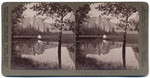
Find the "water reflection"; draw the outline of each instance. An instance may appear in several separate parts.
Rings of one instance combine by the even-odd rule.
[[[74,44],[72,43],[62,43],[61,50],[61,62],[62,60],[61,66],[63,70],[76,70],[74,69],[81,70],[109,70],[113,69],[116,70],[125,69],[123,68],[122,49],[122,42],[115,41],[101,40],[80,40],[82,41],[78,41],[76,45],[76,52],[75,54]],[[17,70],[19,69],[24,70],[22,69],[29,70],[34,70],[32,69],[39,70],[52,70],[61,69],[59,68],[58,49],[58,42],[35,40],[15,40],[13,41],[12,42],[11,64],[11,68]],[[138,43],[131,44],[127,43],[126,50],[126,69],[139,69],[139,54]]]
[[[17,40],[15,41],[13,41],[14,48],[13,46],[12,50],[14,50],[12,54],[12,69],[59,69],[58,64],[58,42],[44,41],[39,40],[35,40],[31,41],[33,40],[26,41],[20,40],[22,41]],[[71,56],[74,56],[74,51],[72,50],[70,50],[70,48],[74,49],[74,45],[72,44],[62,44],[61,50],[62,50],[61,60],[62,62],[62,68],[60,69],[69,70],[73,70],[75,69],[75,65],[74,60]]]
[[[123,67],[122,50],[122,42],[115,41],[99,40],[101,41],[93,40],[92,42],[92,40],[88,42],[80,41],[79,40],[78,46],[79,46],[77,50],[79,52],[77,53],[76,54],[76,69],[81,70],[87,70],[85,69],[90,70],[88,69],[95,70],[100,70],[105,69],[103,70],[110,69],[124,69]],[[138,53],[137,49],[138,51],[138,44],[129,44],[128,42],[126,49],[126,69],[139,69]],[[136,50],[135,48],[136,46]]]

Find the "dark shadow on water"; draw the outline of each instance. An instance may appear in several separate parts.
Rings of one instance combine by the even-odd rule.
[[[102,62],[98,62],[94,59],[90,58],[79,57],[81,58],[78,57],[77,61],[76,59],[77,63],[76,61],[77,65],[76,63],[77,67],[76,65],[77,68],[75,69],[80,70],[109,70],[107,69],[112,70],[119,70],[117,69],[121,70],[124,69],[122,65],[120,63],[120,65],[109,63]]]

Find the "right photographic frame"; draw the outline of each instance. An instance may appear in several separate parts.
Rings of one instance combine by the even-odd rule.
[[[76,69],[79,70],[138,70],[139,68],[139,62],[140,64],[139,55],[139,13],[135,6],[130,4],[113,2],[111,3],[96,3],[86,4],[78,8],[76,12],[76,31],[77,36],[76,41]]]

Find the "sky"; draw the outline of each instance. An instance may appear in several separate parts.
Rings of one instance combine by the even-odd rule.
[[[99,17],[101,15],[101,11],[99,11],[96,9],[94,8],[100,5],[100,4],[104,4],[102,3],[93,3],[95,4],[91,4],[90,7],[91,9],[88,14],[90,17]],[[32,9],[29,8],[31,7],[35,4],[37,3],[30,3],[32,4],[27,4],[26,6],[27,8],[23,13],[24,16],[27,17],[34,17],[35,16],[37,12],[32,10]],[[119,20],[121,20],[114,17],[104,15],[100,17],[112,18],[109,20],[114,23],[119,23]],[[129,19],[134,19],[135,21],[139,21],[139,14],[140,13],[136,12],[130,16]],[[69,13],[63,18],[65,19],[69,18],[73,20],[75,20],[74,12],[73,11]],[[54,18],[53,20],[50,16],[49,18],[45,19],[45,22],[50,23],[54,23]],[[46,15],[43,16],[40,15],[36,17],[45,18],[46,18]]]
[[[107,16],[105,15],[101,16],[101,13],[103,12],[97,10],[97,9],[94,8],[104,3],[93,3],[95,4],[91,4],[90,7],[91,9],[88,14],[90,17],[99,17],[99,16],[108,18],[112,18],[109,20],[114,23],[119,23],[119,20],[121,19],[117,19],[116,17]],[[139,21],[139,13],[137,12],[133,13],[129,18],[130,19],[134,19],[135,21]]]
[[[23,12],[23,16],[26,17],[34,17],[35,16],[37,12],[32,10],[32,9],[29,8],[31,7],[35,4],[37,3],[30,3],[32,4],[28,4],[26,5],[27,9]],[[50,17],[48,17],[48,19],[46,15],[41,16],[40,14],[39,16],[36,16],[42,18],[47,18],[45,20],[45,22],[50,23],[54,23],[55,21],[54,22],[55,18],[54,19]],[[75,19],[73,12],[71,10],[71,12],[67,14],[64,18],[65,19],[69,18],[73,20],[74,19]]]

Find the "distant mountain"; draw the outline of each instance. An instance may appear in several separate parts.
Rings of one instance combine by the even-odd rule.
[[[90,28],[94,27],[99,28],[107,32],[111,32],[114,30],[112,29],[118,27],[107,18],[103,17],[105,18],[97,17],[90,17],[88,20],[87,26]]]
[[[59,30],[53,26],[55,25],[53,24],[48,23],[43,20],[41,19],[43,18],[36,17],[38,18],[32,17],[27,17],[23,20],[22,27],[25,28],[30,27],[40,31],[43,32],[47,32],[45,31],[49,30],[49,32],[59,32]]]
[[[97,28],[101,29],[107,32],[112,32],[112,31],[120,33],[120,32],[124,32],[125,31],[116,24],[110,21],[108,18],[104,17],[103,18],[99,17],[91,17],[87,19],[89,20],[88,21],[87,26],[90,28],[94,27]],[[138,23],[133,24],[135,23],[131,23],[127,30],[128,31],[136,31],[136,27],[138,30],[137,26],[138,28]]]

